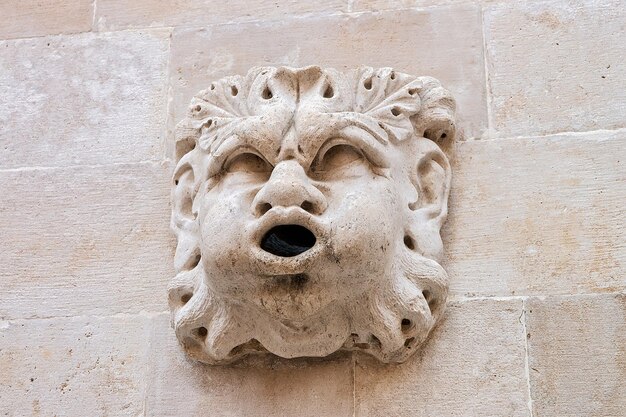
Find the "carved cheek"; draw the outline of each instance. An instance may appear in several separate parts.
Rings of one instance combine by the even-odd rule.
[[[362,258],[368,265],[372,259],[379,259],[388,257],[387,253],[393,252],[396,244],[396,238],[402,228],[397,214],[400,206],[394,186],[385,178],[378,177],[370,180],[362,179],[341,184],[341,188],[345,187],[344,193],[334,192],[332,200],[333,209],[330,214],[334,232],[333,246],[340,255],[353,259]]]
[[[251,193],[243,191],[232,192],[221,191],[223,192],[211,192],[204,197],[203,208],[203,215],[200,219],[200,242],[203,261],[208,268],[229,269],[233,267],[233,261],[239,261],[240,255],[245,248],[246,243],[243,237],[244,227],[249,215],[248,207]]]
[[[222,217],[232,217],[239,213],[238,219],[243,219],[246,217],[243,210],[250,206],[254,197],[263,184],[264,178],[260,178],[252,180],[231,175],[226,175],[211,189],[201,196],[201,201],[199,205],[199,214],[202,219],[208,216],[217,219]]]

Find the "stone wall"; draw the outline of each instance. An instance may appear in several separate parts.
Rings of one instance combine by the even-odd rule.
[[[0,416],[87,416],[401,416],[622,417],[626,415],[626,5],[623,0],[488,1],[418,0],[219,1],[158,0],[5,0],[0,3],[0,252]],[[451,296],[445,318],[423,350],[402,365],[381,365],[364,355],[337,355],[325,360],[283,360],[267,357],[228,367],[206,367],[185,360],[170,327],[165,287],[173,275],[174,238],[169,230],[172,131],[192,95],[214,79],[262,64],[299,66],[316,64],[344,69],[358,65],[391,66],[403,72],[437,77],[457,96],[462,134],[454,152],[450,216],[444,231],[447,270],[451,273]]]

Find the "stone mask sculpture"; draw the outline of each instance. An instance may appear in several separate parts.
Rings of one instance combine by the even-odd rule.
[[[347,73],[317,67],[293,68],[260,67],[251,69],[246,76],[224,77],[193,98],[188,115],[177,127],[172,199],[172,227],[178,238],[175,260],[176,275],[169,288],[172,323],[181,344],[190,357],[209,364],[227,363],[250,353],[268,351],[281,357],[326,356],[338,350],[362,350],[386,362],[403,362],[425,340],[445,307],[448,285],[447,274],[439,264],[443,247],[439,231],[446,217],[451,172],[449,162],[438,144],[455,138],[454,99],[434,78],[405,75],[387,68],[375,69],[364,67]]]

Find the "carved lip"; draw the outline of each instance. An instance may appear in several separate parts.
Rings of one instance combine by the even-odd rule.
[[[265,213],[259,221],[258,226],[253,232],[251,238],[253,242],[252,251],[255,256],[269,271],[265,273],[279,275],[287,273],[298,273],[303,272],[307,264],[323,250],[323,244],[327,239],[328,234],[327,229],[319,220],[299,207],[292,207],[288,208],[276,207]],[[268,251],[267,240],[272,235],[278,236],[279,232],[289,232],[288,228],[304,233],[310,233],[305,244],[301,245],[301,249],[295,248],[289,253],[277,254],[281,251]]]

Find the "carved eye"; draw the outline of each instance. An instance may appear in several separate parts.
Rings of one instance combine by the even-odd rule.
[[[324,173],[333,171],[350,166],[359,162],[365,162],[365,159],[362,153],[353,146],[344,144],[340,144],[331,147],[325,151],[321,152],[313,163],[312,170],[319,173]]]
[[[244,173],[269,173],[272,171],[272,167],[266,160],[254,153],[246,152],[248,153],[242,153],[227,161],[224,170],[229,173],[233,173],[237,172]]]

